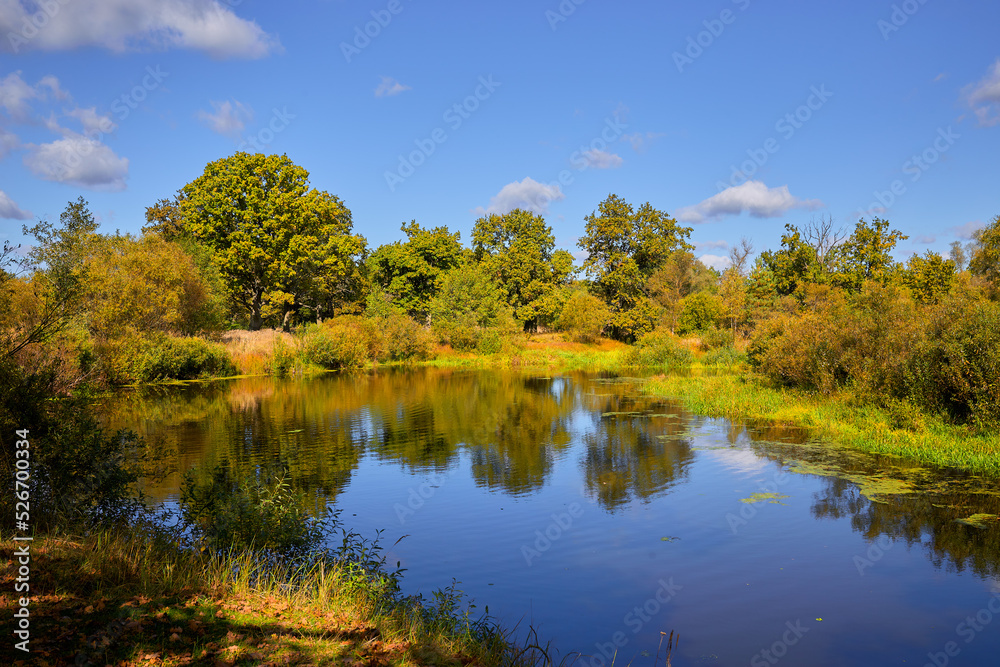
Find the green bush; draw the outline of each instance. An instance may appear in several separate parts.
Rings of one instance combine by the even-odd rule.
[[[475,265],[464,265],[447,272],[439,292],[430,303],[432,329],[442,342],[448,343],[456,350],[477,350],[484,330],[493,329],[503,334],[512,333],[517,329],[511,310],[500,287]]]
[[[709,351],[733,346],[735,342],[735,336],[732,330],[729,329],[712,326],[706,329],[702,334],[701,339],[701,349],[706,352]]]
[[[916,399],[932,410],[946,413],[956,420],[967,422],[983,430],[1000,430],[1000,304],[984,301],[974,301],[966,304],[948,304],[938,311],[930,326],[930,334],[927,341],[913,356],[910,362],[907,377],[910,391]]]
[[[577,290],[570,296],[562,310],[559,319],[559,328],[568,334],[574,341],[584,343],[594,343],[600,336],[603,328],[609,319],[610,313],[605,304],[598,298],[582,290]]]
[[[360,368],[378,356],[379,342],[374,334],[374,327],[364,318],[352,316],[342,316],[306,328],[303,334],[303,353],[306,361],[327,369]]]
[[[657,329],[641,337],[625,355],[625,364],[631,366],[653,367],[657,368],[670,369],[684,368],[690,365],[693,358],[691,351],[680,343],[667,329]]]
[[[424,360],[430,358],[434,347],[433,335],[423,326],[404,313],[400,312],[392,316],[375,320],[375,325],[380,336],[380,360],[398,361],[417,360]]]
[[[291,373],[295,365],[296,357],[296,353],[294,349],[286,343],[282,337],[278,336],[274,342],[271,355],[266,364],[268,373],[276,377],[286,377]]]
[[[482,332],[477,347],[479,353],[485,355],[491,355],[501,352],[503,345],[503,340],[501,336],[496,330],[490,329]]]
[[[700,292],[684,297],[682,307],[677,326],[677,333],[682,334],[701,332],[717,325],[720,319],[722,310],[719,298],[706,292]]]
[[[135,361],[133,373],[134,378],[141,382],[154,382],[168,379],[187,380],[210,376],[224,376],[236,374],[236,370],[227,350],[220,344],[212,343],[199,338],[182,338],[167,337],[145,343],[142,352]]]

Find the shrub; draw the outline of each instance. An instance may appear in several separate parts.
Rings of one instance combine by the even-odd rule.
[[[303,353],[307,361],[327,369],[361,368],[370,360],[377,358],[379,350],[379,342],[374,334],[374,329],[370,322],[355,316],[342,316],[320,324],[307,327],[303,334]]]
[[[703,351],[715,350],[721,348],[732,347],[735,342],[735,336],[732,330],[728,329],[711,326],[704,331],[701,337],[701,347]]]
[[[569,335],[573,340],[583,343],[594,343],[600,336],[603,328],[609,319],[610,313],[605,304],[598,298],[582,290],[577,290],[570,296],[562,310],[559,319],[559,327]]]
[[[928,408],[946,413],[960,421],[966,421],[983,430],[1000,429],[1000,304],[983,301],[975,301],[964,304],[950,303],[937,312],[930,326],[930,334],[926,343],[914,354],[909,366],[907,378],[911,393]]]
[[[285,342],[284,338],[278,336],[274,340],[270,357],[266,363],[268,373],[277,377],[285,377],[290,374],[294,366],[296,358],[296,353],[294,349]]]
[[[287,556],[303,556],[320,549],[325,535],[325,513],[319,518],[312,517],[303,509],[304,499],[301,494],[293,492],[284,473],[274,474],[266,470],[257,470],[237,481],[226,468],[219,466],[212,470],[208,482],[198,483],[196,470],[188,471],[184,477],[181,493],[181,516],[202,546],[215,553],[233,550],[239,552],[251,550],[270,551]]]
[[[184,338],[166,337],[161,339],[145,343],[142,351],[134,363],[133,377],[140,382],[152,382],[169,379],[184,380],[196,379],[200,377],[234,375],[236,369],[225,346],[198,338]]]
[[[720,302],[717,296],[704,292],[698,292],[684,298],[682,307],[677,326],[677,333],[682,334],[704,331],[710,327],[716,326],[719,322],[722,310]]]
[[[494,329],[502,334],[513,333],[516,329],[511,308],[506,302],[504,293],[499,286],[474,265],[464,265],[450,271],[445,277],[439,292],[430,303],[432,328],[441,341],[451,344],[453,348],[460,350],[477,349],[484,329]]]
[[[492,329],[483,331],[477,346],[478,353],[486,355],[490,355],[499,353],[503,346],[503,341],[501,335],[495,330]]]
[[[374,320],[374,324],[380,337],[380,360],[403,361],[414,359],[423,360],[430,358],[434,343],[433,337],[429,330],[404,313],[398,313],[389,317]]]
[[[660,328],[642,336],[625,355],[625,365],[671,369],[687,367],[693,359],[692,354],[688,348],[679,343],[677,339],[665,329]]]
[[[837,321],[825,314],[805,313],[800,316],[778,315],[759,326],[751,342],[748,357],[753,367],[775,381],[785,385],[813,389],[826,393],[831,392],[846,382],[849,376],[846,363],[845,341],[842,330],[843,320]]]

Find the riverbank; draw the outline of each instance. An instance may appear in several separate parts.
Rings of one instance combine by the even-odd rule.
[[[709,416],[758,421],[771,421],[808,429],[818,438],[874,454],[905,457],[918,464],[936,466],[994,478],[1000,477],[1000,433],[978,433],[969,427],[952,425],[905,402],[892,403],[890,408],[877,407],[845,389],[830,395],[776,387],[741,363],[706,365],[709,355],[701,351],[701,341],[695,337],[678,343],[691,352],[692,362],[685,370],[655,377],[646,383],[643,391],[680,400],[688,410]],[[472,351],[461,352],[444,345],[434,349],[429,359],[400,362],[390,366],[426,366],[446,368],[535,368],[560,371],[582,370],[613,373],[634,373],[636,369],[625,365],[630,346],[606,339],[590,344],[566,341],[560,333],[524,336],[493,355]],[[240,341],[239,358],[253,358],[257,369],[273,367],[266,356],[279,332],[232,337]],[[321,368],[303,366],[305,374],[325,372]],[[263,341],[255,346],[246,344],[247,338]]]
[[[696,370],[689,374],[659,375],[646,382],[643,390],[651,394],[676,399],[690,411],[708,416],[753,421],[765,421],[809,429],[815,437],[872,454],[904,457],[918,464],[936,466],[993,478],[1000,477],[1000,434],[976,433],[968,427],[946,424],[939,418],[921,412],[905,403],[887,409],[864,403],[850,392],[823,395],[769,386],[764,379],[746,370],[736,370],[720,373],[703,373]]]
[[[37,537],[31,545],[30,653],[11,656],[35,665],[110,664],[128,667],[249,664],[258,665],[478,665],[484,667],[528,664],[498,628],[457,615],[446,605],[416,605],[413,600],[396,600],[360,575],[333,568],[314,567],[305,571],[270,570],[253,582],[249,573],[262,573],[251,558],[207,559],[141,534],[104,532],[86,537]],[[5,591],[13,591],[18,565],[10,555],[4,560],[0,581]],[[4,606],[11,610],[14,602],[5,595]]]

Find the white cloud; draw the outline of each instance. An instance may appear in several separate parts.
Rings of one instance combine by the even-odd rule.
[[[990,126],[1000,124],[1000,58],[998,58],[985,78],[973,86],[969,87],[965,90],[966,101],[973,110],[981,126]]]
[[[77,119],[81,124],[84,133],[88,136],[95,136],[101,134],[109,134],[115,130],[117,126],[111,119],[109,115],[101,115],[96,112],[96,107],[91,107],[87,108],[77,108],[66,112],[67,116]]]
[[[15,122],[24,123],[31,121],[31,102],[38,100],[44,100],[51,96],[58,100],[70,100],[70,95],[62,89],[56,76],[46,75],[34,85],[30,85],[21,78],[19,70],[9,74],[0,81],[0,106]]]
[[[253,109],[236,100],[227,100],[222,102],[210,101],[213,111],[199,110],[197,115],[200,121],[216,133],[229,136],[238,136],[253,118]]]
[[[490,205],[486,208],[479,207],[473,210],[473,214],[481,216],[487,214],[504,214],[518,208],[533,212],[540,215],[548,213],[549,202],[563,200],[565,197],[558,185],[545,185],[527,177],[519,182],[515,181],[504,186],[497,195],[491,198]]]
[[[381,82],[374,92],[376,97],[393,96],[405,91],[413,89],[410,87],[402,84],[397,80],[391,77],[383,76]]]
[[[74,0],[70,2],[53,3],[57,8],[43,28],[29,32],[24,29],[38,9],[25,3],[6,1],[0,7],[0,49],[16,52],[32,49],[53,51],[93,46],[119,53],[140,49],[182,48],[202,51],[215,58],[259,58],[282,49],[278,39],[264,32],[256,22],[239,18],[225,3],[217,0]]]
[[[23,164],[36,175],[46,180],[75,185],[91,189],[117,191],[125,189],[129,163],[128,159],[119,157],[106,145],[69,131],[63,138],[53,142],[39,145],[29,145],[29,153],[23,157]]]
[[[0,190],[0,219],[4,219],[27,220],[33,217],[30,212],[20,208],[4,191]]]
[[[40,97],[40,93],[37,88],[26,83],[20,76],[20,72],[13,72],[0,81],[0,106],[6,111],[8,115],[16,121],[21,122],[28,120],[30,113],[30,101]]]
[[[18,137],[0,127],[0,161],[11,151],[19,147],[20,143]]]
[[[649,144],[658,139],[667,136],[663,133],[656,133],[652,132],[642,133],[639,132],[631,134],[623,134],[620,139],[629,143],[636,152],[640,152],[646,149]]]
[[[697,224],[719,219],[728,215],[737,215],[744,212],[755,218],[771,218],[780,217],[789,210],[801,208],[812,210],[824,206],[819,200],[803,200],[791,195],[787,186],[769,188],[761,181],[748,181],[740,185],[728,188],[696,205],[679,209],[676,213],[676,218],[680,221]]]
[[[953,227],[949,229],[956,237],[964,239],[972,239],[975,232],[985,227],[985,224],[981,221],[977,220],[975,221],[971,221],[959,226]]]
[[[619,155],[596,149],[591,149],[583,152],[583,156],[589,167],[599,169],[619,168],[623,163],[623,159]]]
[[[58,79],[52,75],[45,75],[36,86],[40,88],[48,88],[57,100],[69,100],[71,97],[68,92],[62,90]]]
[[[728,256],[721,256],[709,254],[705,254],[697,258],[705,265],[716,269],[720,271],[723,271],[731,266],[732,262]]]
[[[715,250],[727,250],[729,246],[728,242],[724,240],[696,242],[694,244],[696,250],[700,251]]]

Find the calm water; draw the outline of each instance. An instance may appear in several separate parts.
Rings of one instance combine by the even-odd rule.
[[[243,471],[268,462],[284,462],[297,484],[338,506],[355,529],[368,536],[383,528],[385,546],[408,534],[389,554],[406,568],[403,590],[427,595],[457,578],[460,588],[507,625],[533,626],[563,656],[574,650],[586,655],[579,664],[600,666],[618,645],[619,664],[652,665],[662,630],[681,633],[674,665],[1000,665],[1000,524],[980,528],[955,521],[979,513],[1000,514],[997,486],[811,444],[800,431],[703,418],[664,401],[643,397],[637,381],[582,375],[421,369],[298,381],[255,378],[121,394],[107,405],[110,422],[142,432],[167,451],[181,470],[222,464]],[[177,499],[179,474],[147,490],[157,500]]]

